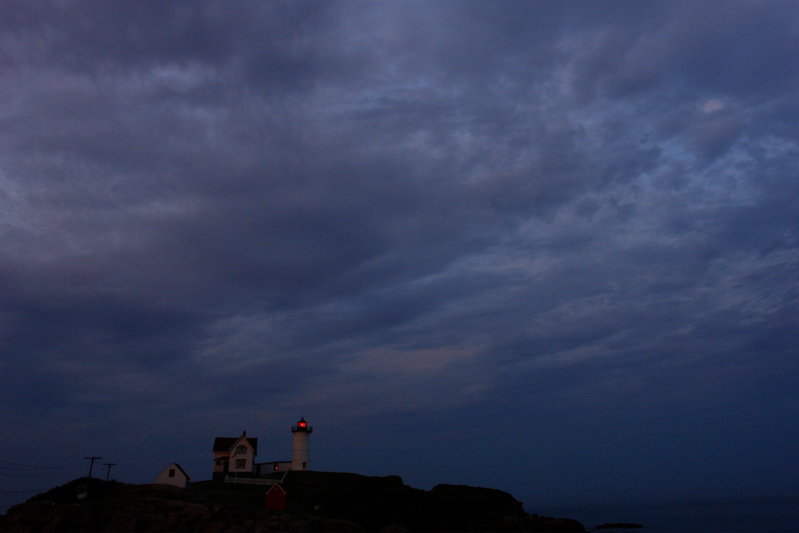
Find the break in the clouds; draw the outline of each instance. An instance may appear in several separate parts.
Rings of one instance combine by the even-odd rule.
[[[107,454],[117,463],[120,479],[147,483],[170,461],[180,461],[195,480],[209,476],[212,438],[247,431],[267,442],[263,453],[286,454],[288,426],[302,414],[315,425],[314,468],[403,475],[409,483],[461,482],[502,487],[528,502],[786,493],[796,490],[798,300],[799,156],[799,34],[797,5],[781,2],[525,2],[277,2],[273,3],[7,2],[0,6],[0,291],[1,459],[11,461],[29,449],[25,463]]]

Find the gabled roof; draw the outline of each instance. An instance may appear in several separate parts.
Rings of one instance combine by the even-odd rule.
[[[273,485],[272,485],[267,492],[267,494],[280,491],[284,494],[286,494],[286,490],[283,488],[281,484],[277,483]]]
[[[213,449],[214,452],[228,452],[239,438],[229,438],[217,437],[214,442]]]
[[[190,480],[190,477],[181,466],[177,463],[172,462],[164,471],[165,471],[173,467],[174,467],[178,470],[185,476],[187,480]]]
[[[231,451],[238,441],[242,438],[248,442],[253,449],[253,453],[257,455],[257,446],[258,438],[247,438],[244,433],[242,436],[229,438],[225,437],[216,437],[213,446],[213,452],[218,453],[226,453]]]

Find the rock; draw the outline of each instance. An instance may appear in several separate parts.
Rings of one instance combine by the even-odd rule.
[[[378,533],[410,533],[410,530],[397,525],[391,524],[393,525],[386,526],[380,529]]]
[[[233,533],[360,533],[366,531],[378,531],[382,533],[402,533],[417,531],[582,532],[583,526],[574,520],[526,515],[520,502],[501,490],[459,485],[439,485],[429,491],[408,487],[399,476],[371,477],[354,474],[303,471],[290,473],[284,483],[288,497],[286,511],[266,511],[265,506],[265,489],[260,486],[201,482],[193,484],[191,490],[148,485],[128,485],[112,482],[78,480],[38,496],[0,516],[0,531],[12,533],[110,531]],[[89,498],[76,500],[76,486],[79,482],[81,488],[88,486]]]
[[[200,530],[203,533],[221,533],[227,529],[225,522],[219,521],[211,522],[205,524]]]

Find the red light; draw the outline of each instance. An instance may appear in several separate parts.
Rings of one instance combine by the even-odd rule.
[[[305,422],[299,422],[299,427],[306,427],[307,425],[307,423]]]

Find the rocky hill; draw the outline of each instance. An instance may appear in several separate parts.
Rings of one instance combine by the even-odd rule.
[[[286,510],[265,510],[265,486],[225,483],[208,481],[193,483],[188,490],[162,485],[134,485],[83,478],[31,498],[28,502],[11,508],[6,515],[0,517],[0,532],[58,532],[131,531],[170,532],[193,531],[209,533],[236,532],[310,532],[413,531],[582,532],[585,528],[576,521],[528,515],[510,494],[494,489],[440,484],[428,492],[405,485],[398,476],[372,477],[346,473],[314,472],[290,472],[283,485],[287,493]],[[78,493],[89,495],[82,499],[77,498]]]

